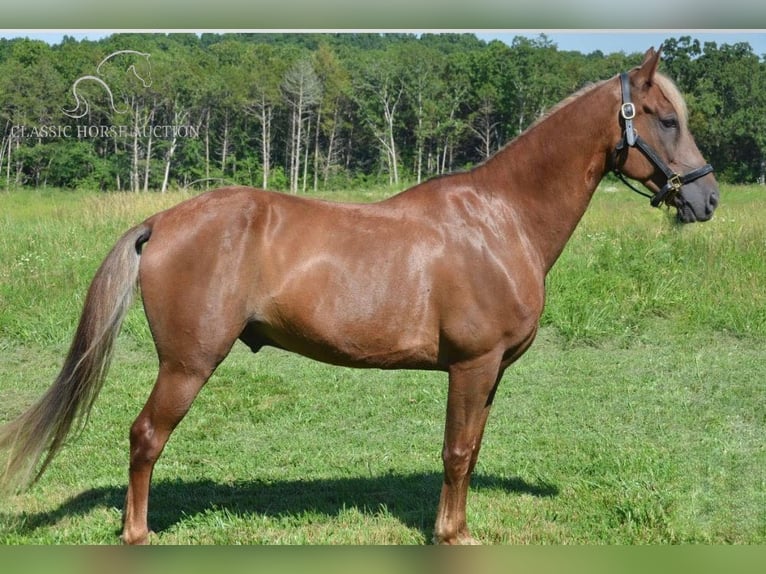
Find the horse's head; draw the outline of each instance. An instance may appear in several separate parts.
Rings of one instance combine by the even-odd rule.
[[[613,167],[616,173],[641,182],[650,192],[652,205],[658,206],[664,203],[677,209],[678,220],[684,223],[710,220],[719,200],[718,185],[709,165],[702,156],[689,130],[686,106],[678,89],[668,78],[656,71],[661,53],[650,48],[640,66],[619,78],[621,98],[618,118],[621,131],[613,156]]]

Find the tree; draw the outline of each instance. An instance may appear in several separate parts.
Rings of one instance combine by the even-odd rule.
[[[314,66],[318,77],[323,87],[322,97],[317,110],[317,117],[315,135],[314,160],[314,191],[318,188],[319,177],[321,172],[323,183],[326,187],[332,168],[338,164],[338,152],[343,113],[348,111],[351,86],[349,73],[328,44],[322,43],[314,54]]]
[[[310,118],[310,110],[321,101],[322,86],[311,62],[308,58],[301,58],[289,69],[284,78],[281,87],[291,111],[290,128],[290,165],[290,189],[291,193],[297,193],[299,185],[301,161],[301,155],[304,145],[308,145],[304,141],[304,125]]]
[[[27,185],[93,186],[106,189],[163,190],[204,180],[206,188],[222,180],[293,191],[332,186],[335,182],[388,180],[394,186],[411,177],[414,181],[481,162],[540,117],[552,105],[589,82],[606,78],[641,63],[642,54],[561,52],[547,37],[517,38],[510,44],[480,41],[472,34],[261,34],[177,34],[119,33],[95,42],[66,38],[58,47],[24,39],[0,40],[0,174],[6,186]],[[677,82],[687,101],[691,128],[702,151],[724,182],[766,181],[766,63],[746,44],[704,44],[689,35],[665,42],[663,68]],[[78,106],[72,85],[88,74],[103,81],[77,84],[78,98],[89,101],[81,118],[64,114]],[[154,128],[188,125],[195,135],[188,137]],[[66,135],[43,131],[50,126],[71,129]],[[109,87],[114,106],[103,89]]]
[[[520,134],[552,105],[556,103],[573,90],[571,84],[563,74],[562,55],[543,33],[538,39],[515,38],[511,47],[512,53],[513,72],[510,77],[513,95],[512,112],[516,119],[515,135]]]
[[[273,126],[276,114],[281,104],[282,96],[280,84],[287,71],[287,63],[292,58],[292,54],[287,54],[284,49],[279,49],[269,45],[255,45],[249,47],[243,67],[249,85],[247,98],[244,107],[244,111],[255,118],[260,128],[257,139],[260,143],[262,180],[260,185],[264,188],[269,188],[270,182],[272,159],[272,145],[274,137],[274,131]]]
[[[53,124],[60,114],[59,102],[63,102],[64,82],[55,65],[55,55],[46,43],[39,41],[20,39],[11,44],[9,57],[0,67],[0,120],[9,129],[3,136],[0,157],[6,161],[6,186],[23,184],[27,176],[34,182],[39,182],[45,159],[49,154],[45,148],[50,142],[34,129]],[[19,126],[33,128],[31,137],[23,137]],[[36,147],[36,151],[27,153],[21,151],[23,146]]]
[[[740,182],[763,181],[766,177],[766,85],[764,65],[747,43],[717,45],[713,42],[706,42],[701,48],[698,41],[686,36],[666,42],[666,64],[672,77],[677,78],[679,87],[686,94],[690,118],[690,126],[702,152],[716,168],[718,176],[725,181]]]
[[[510,47],[496,40],[489,43],[485,49],[468,54],[467,74],[470,88],[466,98],[469,109],[467,120],[471,132],[474,136],[475,146],[479,153],[478,158],[483,161],[500,148],[509,137],[507,127],[511,124],[509,100],[513,91],[506,83],[514,76],[511,67],[512,55]]]
[[[362,120],[371,130],[380,147],[389,176],[389,185],[399,185],[399,156],[396,137],[396,127],[404,90],[402,75],[396,51],[390,48],[383,51],[365,52],[362,56],[361,66],[355,79],[355,99],[361,113]]]
[[[438,84],[439,90],[435,95],[434,101],[442,103],[436,109],[438,114],[434,139],[441,147],[441,164],[437,165],[435,173],[441,174],[446,173],[455,169],[454,160],[456,151],[469,131],[469,120],[464,116],[470,91],[470,83],[468,69],[470,61],[463,52],[457,52],[444,62],[441,74],[441,80]],[[463,157],[463,163],[476,163],[471,160],[476,156],[472,153]]]

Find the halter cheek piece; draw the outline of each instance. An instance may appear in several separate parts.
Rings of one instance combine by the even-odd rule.
[[[674,172],[636,132],[633,127],[633,120],[636,114],[635,105],[631,102],[630,91],[630,86],[628,74],[624,72],[620,74],[622,97],[622,104],[620,114],[624,122],[625,129],[622,137],[615,150],[615,156],[627,147],[636,147],[658,168],[666,175],[667,182],[657,193],[653,195],[637,188],[628,182],[617,166],[613,169],[618,178],[631,189],[642,196],[650,198],[652,207],[659,207],[663,202],[679,193],[683,185],[692,182],[714,171],[710,164],[706,164],[683,175]]]

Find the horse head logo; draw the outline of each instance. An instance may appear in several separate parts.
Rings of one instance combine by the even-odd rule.
[[[102,68],[106,63],[119,56],[126,55],[131,56],[131,62],[125,71],[132,73],[142,84],[146,89],[152,85],[151,73],[150,54],[133,50],[119,50],[108,55],[97,65],[95,75],[83,75],[75,80],[71,89],[75,102],[74,108],[63,109],[64,114],[75,119],[82,118],[90,112],[90,104],[87,99],[79,90],[80,84],[84,82],[94,83],[104,90],[108,99],[111,110],[116,113],[123,114],[130,110],[126,109],[121,110],[116,107],[112,90],[105,80]],[[136,66],[136,62],[140,63],[145,62],[140,73]]]

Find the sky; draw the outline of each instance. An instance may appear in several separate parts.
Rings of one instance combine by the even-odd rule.
[[[577,51],[586,54],[599,50],[606,54],[620,52],[630,53],[646,51],[650,47],[658,47],[666,38],[678,38],[682,36],[690,36],[697,39],[702,43],[712,41],[718,45],[748,42],[756,55],[763,56],[766,52],[766,29],[758,30],[688,30],[681,29],[661,30],[630,30],[595,30],[585,32],[581,30],[544,30],[531,33],[527,30],[511,31],[477,31],[477,36],[483,39],[496,38],[509,43],[518,35],[537,37],[542,32],[562,51]]]
[[[688,35],[703,42],[712,41],[718,45],[745,42],[749,43],[755,54],[763,57],[766,53],[766,29],[754,30],[690,30],[684,29],[652,30],[612,30],[550,29],[520,29],[516,30],[444,30],[452,32],[470,32],[485,40],[497,39],[509,43],[518,35],[537,39],[542,32],[562,51],[577,51],[586,54],[599,50],[605,54],[620,52],[630,53],[643,52],[650,47],[658,47],[666,38],[676,38]],[[17,37],[26,37],[43,40],[51,44],[59,43],[65,34],[72,36],[79,40],[85,39],[96,40],[120,30],[6,30],[0,29],[0,37],[10,38]],[[209,30],[213,32],[226,32],[230,30]],[[422,30],[410,30],[415,33]],[[231,30],[239,32],[248,30]]]

